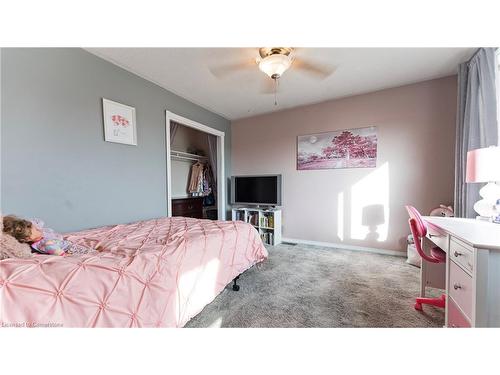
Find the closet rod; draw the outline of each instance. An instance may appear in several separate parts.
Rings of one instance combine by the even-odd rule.
[[[206,161],[204,159],[194,158],[178,156],[171,156],[175,159],[183,160],[198,161],[202,162]]]
[[[171,157],[184,160],[204,161],[208,160],[208,158],[204,156],[197,155],[179,151],[176,151],[172,150],[171,153]]]

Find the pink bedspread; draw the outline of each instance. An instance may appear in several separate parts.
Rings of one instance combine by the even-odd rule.
[[[144,221],[131,224],[105,227],[68,234],[66,238],[79,244],[102,249],[97,255],[71,256],[62,257],[41,255],[28,259],[7,259],[0,262],[0,326],[124,327],[181,327],[216,297],[232,279],[253,265],[266,259],[267,252],[256,230],[250,225],[243,222],[215,221],[176,217]]]

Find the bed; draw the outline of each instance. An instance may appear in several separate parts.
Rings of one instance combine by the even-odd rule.
[[[66,234],[66,238],[78,244],[100,250],[92,254],[63,257],[40,255],[27,259],[8,259],[0,261],[0,326],[125,327],[182,327],[218,295],[233,279],[252,266],[265,260],[268,254],[255,228],[244,222],[217,221],[178,217],[142,221],[130,224],[110,226]]]

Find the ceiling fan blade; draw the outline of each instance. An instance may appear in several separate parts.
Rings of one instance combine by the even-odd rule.
[[[243,70],[252,69],[256,67],[256,63],[254,58],[254,60],[243,60],[238,62],[211,66],[207,69],[216,77],[220,79],[224,78],[228,76]]]
[[[320,79],[325,79],[335,72],[336,67],[320,63],[304,60],[300,58],[295,58],[292,65],[292,69],[298,70]]]

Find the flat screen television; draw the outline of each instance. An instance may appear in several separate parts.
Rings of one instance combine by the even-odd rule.
[[[270,206],[281,206],[281,194],[282,180],[281,175],[262,175],[258,176],[231,176],[231,203],[235,205],[247,205]]]

